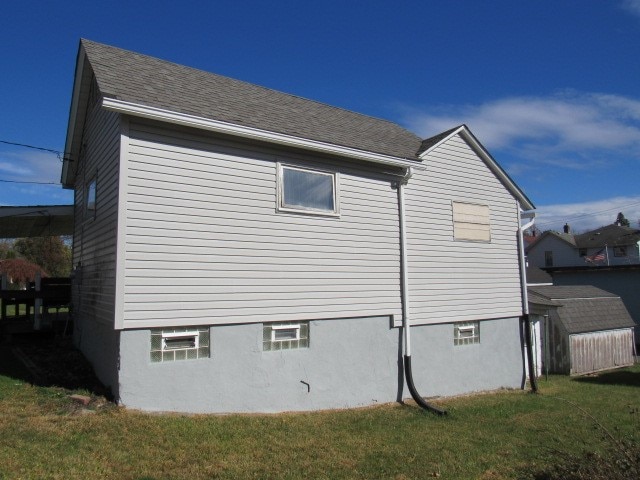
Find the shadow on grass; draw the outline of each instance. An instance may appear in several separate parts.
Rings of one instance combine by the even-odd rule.
[[[5,376],[43,387],[59,387],[69,390],[82,390],[94,395],[103,396],[111,400],[111,394],[96,377],[92,368],[81,352],[74,348],[71,337],[59,337],[49,332],[14,335],[9,342],[4,342],[0,347],[0,375]]]
[[[640,372],[634,372],[626,370],[616,370],[589,376],[577,377],[572,379],[573,381],[590,384],[615,385],[619,385],[640,387]]]

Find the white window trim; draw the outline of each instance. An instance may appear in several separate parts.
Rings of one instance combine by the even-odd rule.
[[[457,346],[479,344],[480,342],[480,323],[477,321],[472,321],[470,322],[462,322],[454,324],[454,345]]]
[[[178,332],[162,332],[162,342],[161,351],[171,351],[187,349],[199,349],[199,331],[195,330],[194,331]],[[194,346],[190,347],[172,348],[167,346],[166,339],[176,339],[178,338],[194,338]]]
[[[292,325],[271,325],[271,342],[278,342],[295,341],[300,340],[300,332],[301,324],[296,324]],[[276,336],[276,332],[284,330],[295,330],[295,338],[277,339]]]
[[[314,168],[302,167],[281,162],[277,162],[277,206],[276,211],[280,212],[304,214],[317,216],[340,217],[339,188],[339,172],[325,170]],[[333,179],[333,197],[334,211],[330,211],[310,208],[286,206],[284,203],[284,183],[283,174],[284,168],[329,176]]]

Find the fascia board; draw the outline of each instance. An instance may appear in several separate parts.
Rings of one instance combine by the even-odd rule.
[[[210,119],[137,104],[111,98],[103,98],[101,107],[115,112],[185,126],[262,141],[326,153],[387,165],[405,168],[413,168],[417,170],[423,170],[427,168],[416,161],[356,149],[303,138]]]
[[[72,98],[69,115],[66,140],[63,155],[63,162],[61,174],[61,183],[64,188],[70,188],[73,186],[71,180],[68,178],[69,174],[70,162],[67,156],[71,155],[72,149],[74,145],[74,139],[78,122],[78,112],[80,100],[80,95],[86,60],[84,49],[81,44],[80,46],[77,57],[73,88],[72,93]]]
[[[487,164],[498,177],[509,189],[519,201],[523,210],[533,210],[536,208],[533,204],[493,158],[468,129],[466,126],[462,126],[460,132],[460,133],[473,147],[483,158]]]
[[[435,149],[456,135],[460,134],[472,147],[481,157],[489,167],[518,200],[522,210],[534,210],[535,206],[533,204],[513,181],[497,163],[484,147],[475,137],[470,131],[466,125],[462,125],[432,146],[424,152],[420,154],[419,158],[423,160]]]
[[[462,130],[466,128],[464,125],[462,125],[453,131],[447,136],[442,139],[430,147],[419,155],[419,158],[423,160],[435,149],[456,135]]]

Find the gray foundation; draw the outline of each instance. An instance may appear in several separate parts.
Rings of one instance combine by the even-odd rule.
[[[401,329],[391,327],[387,317],[310,321],[310,348],[262,352],[262,324],[211,326],[211,358],[160,363],[152,363],[149,356],[150,330],[125,330],[120,333],[119,401],[126,407],[151,411],[175,411],[197,413],[266,412],[299,411],[356,407],[395,401],[409,397],[402,374],[401,351]],[[411,327],[414,382],[422,396],[446,396],[504,387],[519,388],[522,381],[523,369],[518,318],[481,321],[481,344],[453,346],[453,324]]]

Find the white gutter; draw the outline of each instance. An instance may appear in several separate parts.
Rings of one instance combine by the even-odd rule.
[[[124,114],[185,126],[267,142],[310,150],[388,165],[405,168],[414,168],[425,171],[426,167],[417,161],[386,155],[294,136],[230,123],[153,107],[146,106],[110,98],[103,98],[102,107],[108,110]]]

